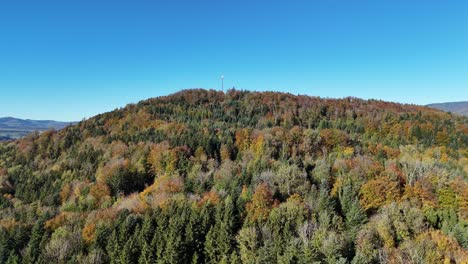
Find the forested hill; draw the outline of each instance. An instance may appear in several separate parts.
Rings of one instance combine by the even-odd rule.
[[[187,90],[168,96],[151,99],[91,118],[59,131],[49,131],[0,145],[0,263],[445,263],[466,263],[468,259],[468,119],[425,107],[351,98],[331,99],[267,92]]]

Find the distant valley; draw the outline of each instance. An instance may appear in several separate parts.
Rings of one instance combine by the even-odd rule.
[[[7,140],[16,139],[24,136],[34,131],[38,131],[40,132],[45,131],[49,129],[53,129],[58,130],[76,122],[61,122],[49,120],[40,120],[20,119],[12,117],[4,117],[0,119],[0,140]]]
[[[438,103],[430,104],[426,105],[426,106],[444,111],[467,116],[468,114],[468,101],[462,101],[458,102],[454,102]]]

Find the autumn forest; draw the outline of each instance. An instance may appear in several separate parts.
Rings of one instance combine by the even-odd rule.
[[[354,98],[330,99],[273,92],[255,92],[232,90],[225,92],[198,89],[182,91],[168,96],[153,98],[84,120],[61,130],[30,134],[24,138],[0,143],[0,263],[254,263],[468,263],[468,118],[420,106]]]

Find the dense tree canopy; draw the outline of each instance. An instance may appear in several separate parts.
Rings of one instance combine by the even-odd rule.
[[[0,263],[367,263],[468,263],[468,119],[424,107],[353,98],[329,99],[270,92],[186,90],[169,96],[151,99],[91,118],[62,130],[32,134],[20,140],[0,143]]]

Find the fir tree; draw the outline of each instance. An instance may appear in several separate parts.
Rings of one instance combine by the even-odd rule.
[[[31,236],[23,258],[23,263],[36,263],[38,256],[39,258],[40,252],[40,244],[42,240],[43,234],[44,236],[43,224],[41,221],[37,221],[39,222],[36,222],[32,230]]]

